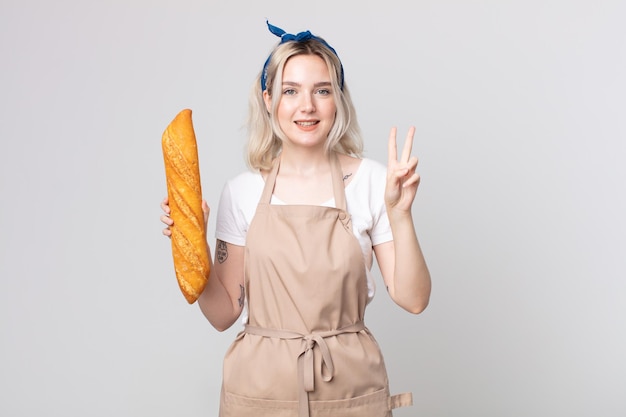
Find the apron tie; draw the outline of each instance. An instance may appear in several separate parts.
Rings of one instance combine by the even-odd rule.
[[[332,380],[334,373],[334,367],[329,349],[324,339],[325,336],[316,333],[303,336],[304,344],[304,348],[298,358],[299,368],[303,369],[303,387],[306,392],[310,392],[314,390],[314,362],[313,349],[315,345],[319,346],[322,356],[322,363],[321,368],[323,380],[326,382]],[[324,376],[324,368],[328,369],[328,374]]]
[[[246,325],[242,333],[246,333],[266,337],[290,340],[299,339],[303,339],[303,348],[297,359],[299,386],[300,386],[299,401],[299,417],[310,417],[309,407],[308,393],[314,391],[315,384],[314,359],[314,348],[317,344],[322,355],[321,368],[322,379],[326,382],[332,381],[334,373],[334,367],[331,354],[327,344],[324,339],[330,337],[346,333],[356,333],[366,328],[362,320],[351,325],[339,329],[322,332],[316,332],[305,335],[297,332]],[[324,374],[324,368],[329,372]]]

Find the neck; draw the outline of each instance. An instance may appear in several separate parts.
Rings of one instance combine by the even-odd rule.
[[[282,149],[281,156],[281,171],[284,173],[288,173],[305,176],[318,174],[320,172],[326,172],[329,168],[329,154],[322,149],[322,150],[312,152],[311,150],[296,149],[287,147]]]

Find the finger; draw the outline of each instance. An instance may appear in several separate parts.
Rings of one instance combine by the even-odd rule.
[[[210,209],[206,201],[204,200],[202,200],[202,209],[204,218],[205,226],[205,228],[208,222],[210,211]]]
[[[412,151],[413,140],[415,132],[415,127],[411,126],[407,134],[403,148],[401,161],[405,162],[409,161],[410,156]]]
[[[162,234],[167,237],[171,237],[172,232],[171,231],[169,228],[166,228],[162,230]]]
[[[413,185],[418,186],[421,178],[420,178],[419,174],[415,173],[410,177],[403,183],[403,187],[408,187]]]
[[[388,142],[388,166],[389,166],[397,161],[397,156],[396,135],[397,129],[396,127],[392,127],[389,135]]]
[[[169,201],[168,197],[165,197],[161,203],[161,208],[166,214],[170,214]]]
[[[393,185],[393,187],[401,187],[406,180],[407,176],[410,172],[406,167],[402,167],[392,171],[388,178],[388,186]]]
[[[162,215],[160,218],[161,222],[167,225],[168,226],[172,226],[174,222],[172,218],[167,215]]]
[[[406,164],[406,167],[410,170],[414,171],[416,168],[418,164],[418,158],[412,155]]]
[[[398,164],[393,172],[392,177],[396,183],[404,183],[412,175],[416,175],[416,169],[418,162],[417,157],[411,157],[408,162]]]

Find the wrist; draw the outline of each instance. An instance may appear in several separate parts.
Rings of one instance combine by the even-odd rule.
[[[397,222],[403,223],[407,221],[413,223],[412,211],[410,210],[400,209],[396,207],[391,207],[387,206],[387,215],[391,224],[393,224]]]

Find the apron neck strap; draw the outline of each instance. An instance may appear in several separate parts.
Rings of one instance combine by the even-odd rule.
[[[333,185],[333,189],[335,202],[335,207],[342,210],[347,211],[347,207],[345,197],[345,190],[342,171],[338,156],[336,152],[331,151],[330,160]]]
[[[346,210],[345,192],[341,167],[336,152],[331,151],[329,156],[330,162],[333,186],[333,190],[335,202],[335,207],[339,209]],[[273,162],[273,166],[266,180],[263,192],[260,201],[262,203],[270,204],[275,185],[276,178],[279,170],[281,156],[279,155]]]

